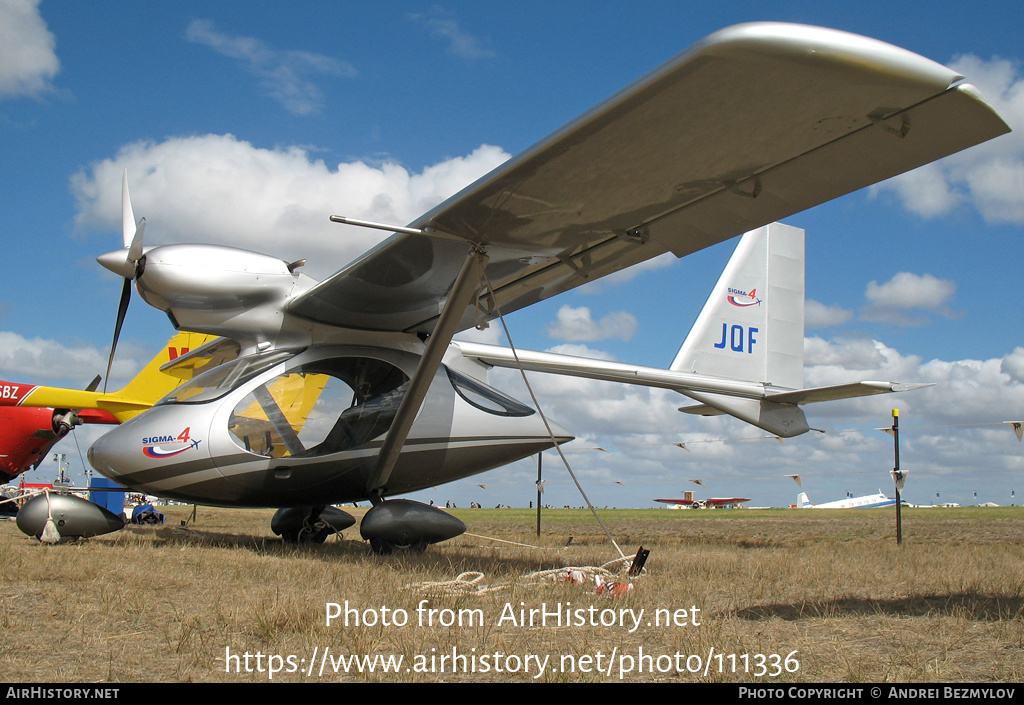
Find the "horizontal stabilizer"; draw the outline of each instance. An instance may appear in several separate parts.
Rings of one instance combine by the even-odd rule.
[[[690,390],[761,398],[765,390],[761,384],[692,373],[633,365],[596,359],[552,353],[517,349],[515,353],[508,348],[464,341],[454,341],[462,355],[493,367],[520,368],[525,370],[676,390],[680,392]]]
[[[867,381],[847,384],[787,391],[768,392],[763,401],[780,407],[825,401],[830,401],[889,393],[909,391],[934,385],[927,383],[903,383]],[[720,401],[715,405],[704,403],[678,408],[681,412],[694,415],[713,416],[733,412],[720,408],[724,405]],[[696,394],[686,394],[696,399]]]
[[[778,403],[787,404],[800,404],[860,397],[887,393],[909,391],[934,385],[926,383],[901,383],[870,381],[773,393],[769,392],[766,396],[767,400]]]
[[[702,403],[700,407],[702,415],[728,414],[782,438],[787,438],[799,435],[811,430],[806,420],[803,410],[798,406],[791,404],[782,404],[760,399],[744,398],[720,394],[707,394],[687,391],[682,393]],[[686,407],[679,410],[691,413],[690,409],[695,407]]]

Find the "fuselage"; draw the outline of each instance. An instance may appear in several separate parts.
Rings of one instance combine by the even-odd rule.
[[[0,474],[0,480],[5,481],[16,477],[39,461],[52,445],[55,436],[51,424],[53,410],[47,408],[14,407],[0,409]]]
[[[70,430],[70,426],[62,427],[56,421],[67,411],[57,412],[52,408],[40,407],[0,407],[0,482],[15,478],[43,460],[52,446]],[[114,424],[118,422],[108,412],[86,408],[75,413],[79,420],[88,423]]]
[[[888,497],[883,494],[877,494],[871,495],[856,497],[813,505],[807,502],[802,505],[805,508],[830,509],[865,508],[878,508],[896,505],[896,500]]]
[[[149,410],[103,436],[89,451],[90,462],[102,474],[133,489],[181,501],[218,505],[283,507],[333,504],[365,499],[377,455],[420,358],[408,351],[386,347],[331,345],[257,353],[229,362],[184,384]],[[487,385],[485,366],[462,358],[455,346],[436,374],[384,492],[385,496],[407,493],[489,470],[570,440],[572,436],[556,425],[553,440],[536,411]]]

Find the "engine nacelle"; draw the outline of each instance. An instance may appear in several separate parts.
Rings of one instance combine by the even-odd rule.
[[[140,258],[135,280],[137,290],[146,302],[169,315],[178,329],[222,335],[249,337],[262,333],[266,335],[281,328],[283,318],[281,313],[288,298],[315,284],[314,280],[293,271],[295,267],[278,258],[246,250],[221,246],[189,244],[160,246],[150,249]]]
[[[241,249],[219,246],[190,244],[161,246],[148,250],[140,260],[136,282],[139,293],[151,305],[161,310],[172,312],[192,310],[199,311],[234,311],[252,308],[273,301],[280,301],[292,291],[298,278],[281,259]]]

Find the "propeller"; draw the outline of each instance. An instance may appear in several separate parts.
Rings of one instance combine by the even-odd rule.
[[[84,423],[83,419],[79,416],[77,410],[65,409],[54,409],[51,424],[51,438],[45,448],[39,452],[39,458],[33,466],[33,470],[37,470],[52,448],[70,432],[75,427]],[[98,374],[87,387],[85,391],[94,392],[98,386],[101,378]]]
[[[136,223],[131,203],[128,185],[127,170],[123,172],[122,189],[122,223],[124,248],[100,256],[96,259],[101,265],[124,278],[113,337],[104,383],[104,394],[110,375],[111,367],[120,333],[130,300],[132,284],[139,274],[139,263],[143,254],[143,235],[146,223],[145,217]]]

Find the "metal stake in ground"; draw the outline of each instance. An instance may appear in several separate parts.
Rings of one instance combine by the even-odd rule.
[[[892,433],[894,440],[894,452],[895,458],[894,465],[894,469],[891,473],[893,478],[896,490],[896,522],[897,544],[902,545],[901,505],[902,503],[901,494],[905,481],[905,473],[901,472],[899,458],[899,409],[893,409],[892,414],[893,420]]]
[[[536,534],[539,539],[541,533],[541,517],[542,507],[541,503],[542,499],[542,451],[538,453],[537,495],[537,513]]]

